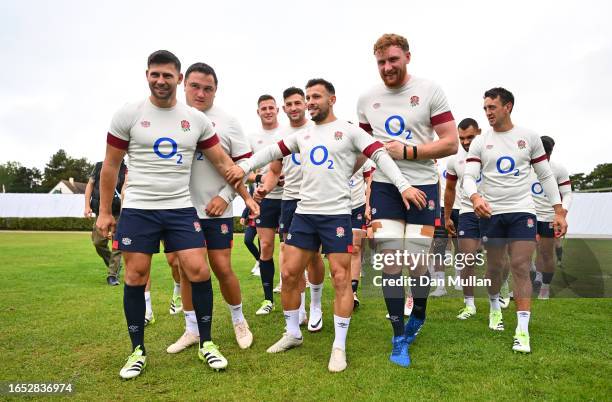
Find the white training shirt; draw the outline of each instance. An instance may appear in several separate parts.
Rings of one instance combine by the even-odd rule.
[[[496,132],[492,129],[476,137],[471,144],[466,162],[463,184],[464,189],[468,198],[478,192],[491,206],[493,215],[505,213],[525,212],[535,214],[535,207],[531,194],[529,177],[532,165],[535,170],[544,190],[554,204],[560,204],[559,192],[547,159],[540,137],[534,132],[522,127],[516,126],[506,132]],[[482,181],[478,189],[475,182],[482,169]]]
[[[446,172],[446,181],[457,181],[456,188],[455,200],[453,205],[453,209],[457,209],[456,204],[459,203],[459,214],[470,212],[474,212],[472,203],[463,188],[464,176],[465,169],[468,152],[460,145],[457,154],[450,156],[447,161]],[[481,174],[476,181],[477,187],[479,186],[482,180]]]
[[[280,126],[274,129],[268,130],[263,129],[249,136],[249,140],[252,151],[254,153],[270,145],[275,144],[281,139],[282,133],[286,131],[286,128]],[[283,187],[277,185],[277,186],[264,197],[267,199],[281,199],[283,194]],[[265,175],[269,170],[269,166],[267,165],[261,168],[259,174]]]
[[[223,218],[233,217],[231,202],[235,196],[235,191],[217,171],[210,161],[205,157],[201,151],[197,151],[193,162],[189,187],[192,201],[200,219]],[[251,148],[237,119],[229,115],[214,104],[205,114],[211,120],[219,139],[221,147],[235,162],[251,156]],[[205,209],[209,202],[217,195],[221,196],[229,205],[223,214],[217,217],[210,217],[205,213]]]
[[[107,137],[107,144],[127,151],[129,178],[127,182],[123,207],[141,209],[173,209],[193,207],[188,188],[192,163],[196,149],[205,149],[211,147],[219,142],[211,122],[203,113],[180,102],[170,108],[160,108],[152,104],[149,98],[137,102],[129,103],[117,111],[113,117]]]
[[[537,220],[543,222],[553,222],[555,214],[552,204],[548,200],[542,186],[533,169],[530,173],[530,189],[535,205]],[[551,169],[555,179],[555,181],[558,185],[559,191],[563,201],[563,206],[565,210],[569,209],[568,198],[571,197],[571,183],[568,172],[563,166],[554,161],[549,161]]]
[[[283,157],[283,166],[282,170],[284,177],[284,182],[282,200],[295,200],[299,199],[299,193],[302,180],[301,158],[299,153],[291,153],[293,154]],[[313,120],[307,120],[304,126],[294,127],[290,126],[283,130],[283,138],[307,127],[314,125]]]
[[[348,183],[353,171],[358,152],[361,152],[376,163],[379,169],[384,170],[395,179],[394,184],[402,192],[410,187],[393,161],[384,149],[383,144],[358,127],[346,121],[336,120],[329,123],[311,126],[282,139],[277,145],[268,147],[260,152],[256,152],[253,157],[238,164],[244,171],[248,172],[272,160],[298,152],[302,155],[301,164],[303,176],[296,213],[321,215],[351,214],[351,192]]]
[[[352,209],[360,207],[366,203],[366,179],[372,175],[375,170],[375,166],[373,162],[369,159],[364,162],[364,163],[360,169],[355,172],[349,181],[349,186],[351,190]]]
[[[433,126],[454,120],[445,95],[440,87],[431,81],[421,78],[412,76],[405,85],[397,89],[391,89],[381,83],[368,91],[359,98],[357,109],[360,126],[367,131],[373,133],[374,138],[384,143],[395,140],[407,145],[419,145],[433,142],[435,138]],[[438,182],[438,174],[433,160],[395,160],[403,175],[411,185],[419,185],[434,184]],[[374,174],[373,181],[390,183],[393,182],[378,169]]]

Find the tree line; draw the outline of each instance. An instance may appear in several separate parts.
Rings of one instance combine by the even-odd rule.
[[[71,177],[78,182],[87,182],[89,175],[94,166],[85,158],[71,158],[62,148],[52,155],[42,172],[37,167],[30,168],[23,166],[20,162],[14,161],[9,161],[0,165],[0,191],[15,193],[47,193],[61,180],[67,180]]]
[[[60,180],[72,177],[78,182],[87,182],[94,165],[85,158],[71,158],[62,148],[52,155],[43,172],[36,168],[28,168],[15,161],[10,161],[0,165],[0,191],[15,193],[42,193],[49,192]],[[579,191],[612,188],[612,163],[598,164],[590,174],[580,173],[570,175],[573,189]]]

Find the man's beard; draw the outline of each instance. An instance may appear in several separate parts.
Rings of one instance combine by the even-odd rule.
[[[323,110],[319,108],[319,113],[314,116],[311,116],[311,119],[315,122],[320,122],[324,120],[328,117],[329,113],[329,109],[325,110]]]

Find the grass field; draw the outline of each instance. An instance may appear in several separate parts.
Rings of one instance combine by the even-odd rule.
[[[176,355],[166,354],[165,348],[183,333],[183,315],[170,316],[167,312],[173,282],[162,254],[154,258],[152,296],[157,323],[146,329],[148,365],[143,375],[132,381],[122,381],[117,374],[130,350],[122,304],[122,286],[112,288],[105,285],[105,269],[85,233],[11,233],[0,233],[0,381],[73,382],[76,392],[70,398],[81,400],[160,400],[426,400],[609,400],[612,393],[611,299],[555,299],[534,302],[530,328],[532,355],[516,355],[510,349],[516,317],[511,309],[505,312],[506,332],[494,333],[487,328],[488,301],[477,299],[478,314],[473,320],[461,321],[454,319],[462,300],[453,298],[431,300],[428,307],[428,321],[411,349],[412,367],[404,369],[389,364],[391,328],[384,318],[384,301],[368,297],[353,316],[348,339],[348,370],[332,376],[326,369],[333,336],[332,291],[327,277],[324,295],[324,328],[318,335],[305,332],[305,342],[301,348],[279,355],[267,355],[264,350],[279,338],[284,326],[281,308],[269,316],[257,317],[253,314],[262,298],[259,278],[248,275],[253,261],[237,237],[233,256],[235,269],[241,281],[246,316],[254,333],[255,341],[251,349],[243,351],[236,346],[228,312],[215,282],[215,311],[213,337],[229,361],[228,370],[214,373],[198,361],[195,348]]]

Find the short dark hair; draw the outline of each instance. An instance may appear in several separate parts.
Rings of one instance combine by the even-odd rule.
[[[515,103],[514,97],[512,93],[506,89],[501,87],[496,87],[486,91],[483,98],[488,98],[495,99],[499,97],[501,102],[504,106],[509,103],[513,103],[512,104],[511,112],[513,110]]]
[[[288,88],[283,91],[283,99],[285,99],[293,95],[295,95],[297,94],[303,97],[305,97],[304,91],[300,88],[294,87],[293,86]]]
[[[540,136],[546,154],[549,155],[551,154],[555,145],[555,141],[551,137],[547,136]]]
[[[159,50],[150,54],[147,61],[147,68],[154,64],[174,64],[179,74],[181,70],[181,64],[179,59],[172,53],[166,50]]]
[[[205,63],[201,62],[197,62],[197,63],[192,64],[187,70],[185,74],[185,80],[187,79],[189,75],[193,72],[198,72],[207,75],[212,75],[214,80],[215,86],[219,85],[218,84],[218,81],[217,76],[214,69],[209,65]]]
[[[326,89],[331,95],[335,95],[335,89],[332,83],[324,79],[320,78],[315,78],[309,80],[306,85],[306,89],[312,87],[316,85],[323,85]]]
[[[467,128],[472,127],[476,129],[480,129],[479,128],[477,121],[472,118],[465,118],[459,123],[458,127],[459,129],[464,130],[469,129]]]
[[[259,105],[260,103],[267,100],[273,100],[276,104],[276,102],[275,98],[271,95],[267,94],[264,94],[259,97],[257,103],[259,107]]]

